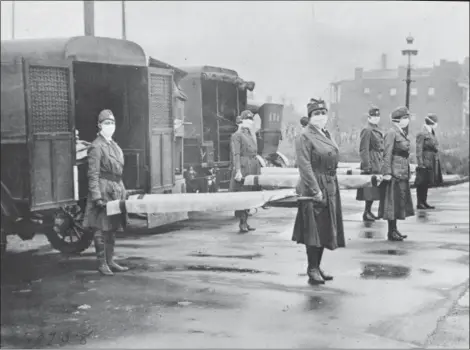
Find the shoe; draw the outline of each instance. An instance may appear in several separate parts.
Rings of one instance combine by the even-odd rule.
[[[320,268],[318,269],[319,271],[321,276],[325,281],[329,281],[333,280],[333,276],[329,275],[326,273]]]
[[[409,236],[406,235],[403,235],[402,233],[397,230],[395,230],[396,234],[400,237],[404,239],[405,239]]]
[[[100,231],[99,231],[95,233],[94,238],[94,242],[97,260],[98,262],[98,271],[103,275],[108,276],[112,276],[114,275],[112,271],[110,269],[106,261],[106,247],[103,235]]]
[[[251,225],[246,224],[248,230],[251,231],[255,231],[256,229],[256,228],[249,226]]]
[[[372,212],[369,212],[369,215],[375,220],[380,220],[379,216],[374,215]]]
[[[394,231],[388,233],[388,240],[391,241],[403,241],[403,237],[398,234],[396,230],[392,230]]]
[[[435,209],[435,207],[430,205],[427,203],[423,203],[423,204],[426,208],[427,209]]]
[[[318,268],[309,268],[307,272],[309,279],[308,283],[312,285],[326,284],[325,283],[325,281],[321,275],[321,274]]]
[[[127,267],[122,266],[118,264],[114,261],[114,256],[115,238],[115,234],[113,233],[108,233],[107,239],[105,241],[105,252],[107,265],[112,271],[119,272],[124,272],[129,270],[129,268]]]
[[[375,220],[372,214],[368,212],[364,212],[363,215],[363,221],[366,222],[371,222],[375,221]]]
[[[424,210],[429,209],[429,208],[425,206],[425,204],[420,203],[417,205],[417,209],[422,210]]]

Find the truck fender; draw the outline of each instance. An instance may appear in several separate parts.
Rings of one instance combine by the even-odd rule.
[[[261,167],[266,167],[267,165],[265,159],[259,155],[256,155],[256,158],[260,164]]]
[[[14,220],[18,218],[19,216],[19,212],[11,193],[7,187],[2,181],[1,183],[1,210],[2,216],[9,217],[13,219]]]
[[[276,153],[284,162],[286,166],[289,166],[289,161],[287,157],[280,152],[276,152]]]

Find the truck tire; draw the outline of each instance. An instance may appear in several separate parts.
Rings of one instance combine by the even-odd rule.
[[[55,213],[53,218],[54,222],[54,228],[51,230],[45,233],[48,240],[53,248],[65,254],[78,254],[84,251],[90,247],[93,240],[93,231],[82,227],[83,219],[83,211],[77,206],[71,207],[63,208]]]
[[[4,255],[6,251],[7,243],[7,236],[6,232],[2,229],[1,230],[1,257],[3,258]]]

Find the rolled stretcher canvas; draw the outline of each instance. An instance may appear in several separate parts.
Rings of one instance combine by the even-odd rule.
[[[245,178],[244,185],[249,186],[260,186],[264,189],[289,188],[295,188],[299,180],[299,174],[287,174],[285,175],[250,175]],[[373,175],[338,175],[338,184],[341,189],[355,189],[380,185],[381,176]]]
[[[231,211],[258,208],[269,202],[293,196],[295,195],[295,191],[291,189],[281,189],[283,190],[267,191],[235,192],[203,193],[186,193],[164,194],[150,194],[142,196],[138,195],[130,196],[127,200],[122,202],[118,200],[107,202],[107,215],[115,215],[122,213],[122,206],[125,205],[125,209],[128,213],[139,214],[166,213],[200,211]]]

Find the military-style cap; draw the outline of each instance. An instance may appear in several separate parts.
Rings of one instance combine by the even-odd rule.
[[[306,116],[303,117],[300,119],[300,123],[303,127],[308,125],[308,117],[304,117]]]
[[[433,123],[431,124],[436,124],[438,122],[438,118],[437,118],[436,114],[432,113],[430,113],[425,117],[426,121]]]
[[[398,107],[392,112],[391,117],[392,120],[396,120],[397,121],[403,118],[404,117],[409,117],[409,111],[407,107]]]
[[[98,117],[98,123],[101,123],[106,120],[111,120],[115,121],[114,115],[113,114],[111,110],[106,109],[106,110],[101,111]]]
[[[307,111],[309,116],[310,116],[312,112],[319,110],[327,110],[326,104],[323,100],[319,99],[318,100],[313,98],[311,98],[309,103],[307,105]]]
[[[373,117],[377,117],[380,116],[380,109],[377,107],[374,106],[369,109],[369,116]]]
[[[254,119],[254,117],[253,113],[249,110],[244,110],[241,114],[240,116],[242,120],[249,119]]]

